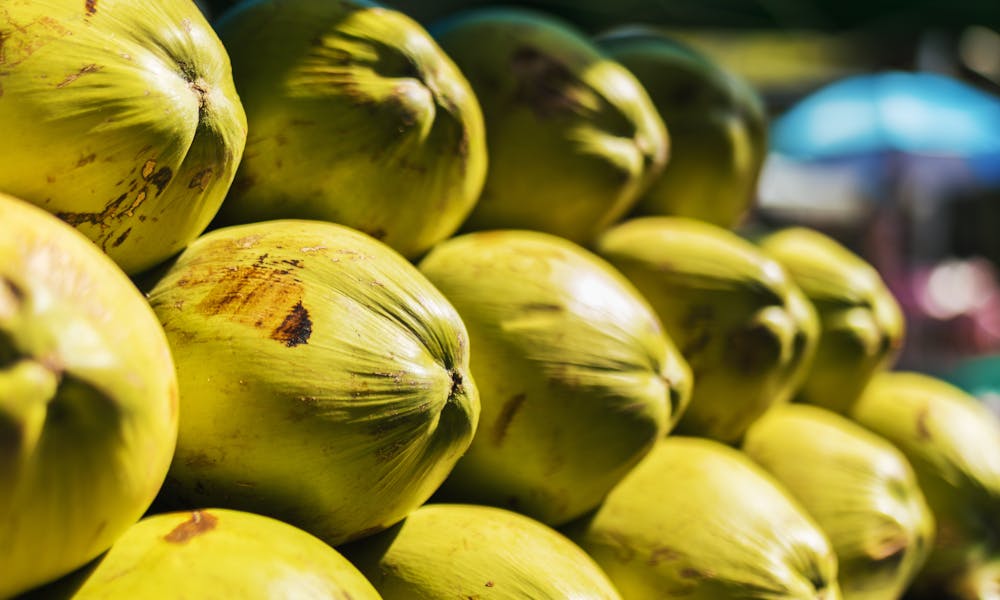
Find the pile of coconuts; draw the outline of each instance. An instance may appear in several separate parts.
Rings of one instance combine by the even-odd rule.
[[[1000,585],[1000,422],[976,397],[929,374],[894,370],[907,334],[899,305],[874,267],[830,236],[805,227],[744,234],[767,146],[767,115],[761,98],[741,76],[651,24],[584,30],[553,4],[530,9],[471,2],[377,4],[361,0],[126,1],[4,0],[0,8],[0,598],[664,599],[996,599]]]

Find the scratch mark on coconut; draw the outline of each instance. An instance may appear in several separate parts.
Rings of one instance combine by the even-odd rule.
[[[653,548],[647,560],[647,564],[650,566],[656,566],[662,561],[670,561],[679,559],[681,555],[678,551],[672,548],[664,546]]]
[[[605,541],[614,553],[617,559],[626,563],[631,562],[635,556],[636,551],[632,544],[630,537],[626,534],[615,530],[609,530],[604,533]]]
[[[302,344],[306,344],[312,332],[312,324],[308,312],[299,300],[295,305],[292,310],[285,318],[281,324],[272,332],[271,337],[276,340],[281,341],[288,347],[293,347]]]
[[[408,447],[406,440],[397,439],[379,446],[375,451],[375,457],[377,461],[381,463],[388,462],[395,458],[404,450]]]
[[[6,12],[0,22],[0,27],[7,27],[8,31],[0,31],[0,66],[14,67],[51,42],[73,34],[71,31],[52,17],[44,16],[22,25],[13,22]]]
[[[270,338],[292,347],[307,343],[312,331],[312,324],[308,311],[302,304],[303,289],[301,282],[289,275],[288,269],[275,269],[258,262],[247,266],[235,267],[220,275],[218,280],[209,282],[213,285],[195,308],[208,316],[214,315],[225,316],[231,321],[266,331]]]
[[[692,567],[684,567],[679,571],[679,575],[684,578],[693,579],[709,579],[713,577],[714,573],[708,570],[704,570]]]
[[[100,212],[59,212],[55,215],[71,225],[78,226],[84,223],[88,223],[105,227],[107,226],[105,221],[116,216],[120,216],[126,211],[121,211],[116,215],[115,213],[128,197],[128,193],[123,193],[113,200],[106,204],[104,210]]]
[[[87,16],[91,16],[97,13],[97,0],[85,0],[85,9]]]
[[[495,445],[502,445],[510,425],[513,419],[522,406],[526,398],[526,394],[522,393],[513,396],[506,401],[502,407],[493,428],[493,441]]]
[[[129,227],[123,232],[112,242],[112,246],[117,247],[121,245],[125,241],[132,230],[132,227]]]
[[[218,518],[208,512],[200,511],[193,511],[189,520],[182,523],[176,527],[164,537],[165,541],[172,543],[182,544],[197,536],[208,532],[216,528],[218,522]]]
[[[916,432],[920,440],[927,441],[932,439],[932,434],[929,428],[928,424],[930,416],[930,409],[928,406],[924,406],[918,413],[916,419]]]
[[[148,197],[149,183],[156,187],[156,195],[159,196],[173,175],[172,170],[165,166],[155,171],[156,161],[151,159],[144,162],[140,172],[142,179],[147,183],[140,188],[138,179],[131,181],[128,190],[106,204],[104,210],[97,212],[57,212],[56,216],[75,227],[87,223],[98,226],[104,231],[110,228],[109,220],[135,216],[135,212]],[[78,167],[97,159],[93,154],[83,158],[78,163]],[[123,241],[128,232],[111,242],[111,246],[119,246]],[[101,247],[105,249],[109,241],[110,233],[99,241]],[[126,204],[129,194],[138,188],[138,190],[133,200]]]
[[[215,466],[217,461],[215,459],[204,453],[195,453],[184,460],[185,466],[196,470],[210,468]]]
[[[173,174],[171,168],[164,166],[149,175],[144,174],[143,177],[156,187],[156,193],[158,197],[161,194],[164,188],[172,178]]]
[[[82,67],[76,72],[67,76],[54,87],[58,88],[63,88],[71,84],[84,75],[100,71],[104,67],[102,67],[92,63]]]
[[[523,304],[522,306],[522,310],[529,313],[538,312],[550,313],[563,311],[564,307],[558,304],[553,303],[535,302]]]
[[[198,188],[200,191],[204,192],[207,188],[213,174],[213,168],[205,168],[195,173],[190,180],[188,184],[188,189]]]

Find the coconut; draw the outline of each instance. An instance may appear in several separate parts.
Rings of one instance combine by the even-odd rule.
[[[749,428],[742,443],[742,450],[777,479],[816,521],[830,539],[838,559],[840,586],[844,600],[874,600],[900,597],[927,559],[934,538],[934,520],[912,469],[904,455],[889,442],[842,416],[822,408],[803,404],[791,404],[772,408]]]
[[[93,240],[131,275],[169,258],[205,230],[223,201],[243,152],[247,131],[246,118],[233,84],[228,54],[196,5],[189,0],[138,2],[127,0],[34,0],[5,2],[0,17],[0,71],[3,75],[0,91],[0,190],[18,196],[59,216]]]
[[[817,600],[837,600],[841,597],[837,579],[837,560],[827,537],[813,520],[770,475],[741,452],[711,439],[669,436],[660,440],[651,452],[616,486],[595,512],[566,526],[563,531],[595,559],[625,598],[683,597],[698,600],[725,598],[753,598]]]
[[[111,260],[78,231],[33,205],[0,193],[0,597],[6,598],[70,572],[104,551],[149,508],[167,472],[177,435],[177,383],[170,351],[163,330],[140,292]]]
[[[606,576],[590,556],[563,535],[539,522],[518,513],[488,506],[452,504],[425,504],[391,529],[341,548],[343,552],[370,580],[386,600],[477,598],[520,600],[528,598],[571,598],[583,600],[618,600],[620,596]]]
[[[791,227],[769,234],[759,242],[762,249],[785,267],[816,309],[820,322],[820,336],[815,356],[795,400],[824,407],[839,413],[846,413],[874,374],[891,367],[901,351],[905,335],[905,323],[901,307],[873,266],[832,238],[818,231],[801,227]]]
[[[452,302],[468,329],[471,347],[471,369],[482,398],[481,430],[444,484],[439,499],[494,505],[519,511],[550,525],[559,525],[595,507],[612,486],[647,452],[655,440],[669,431],[688,401],[691,373],[647,303],[627,280],[602,260],[576,244],[549,234],[520,230],[469,233],[441,243],[418,264],[421,271]]]
[[[973,564],[984,561],[1000,552],[1000,420],[982,403],[966,392],[933,376],[914,372],[886,372],[875,376],[849,414],[852,419],[895,444],[911,463],[937,523],[937,535],[933,551],[915,585],[932,586]]]
[[[738,225],[756,201],[756,186],[767,151],[767,117],[761,97],[746,80],[711,58],[653,27],[625,27],[599,35],[595,41],[609,56],[630,70],[646,89],[670,132],[671,158],[663,172],[640,199],[635,208],[635,214],[683,216],[698,219],[728,228]]]
[[[515,8],[488,8],[464,12],[431,25],[429,30],[465,74],[482,105],[490,164],[482,196],[463,227],[464,231],[515,228],[544,231],[583,244],[626,213],[666,163],[668,140],[664,124],[644,89],[631,73],[600,51],[585,35],[563,22],[543,14]]]
[[[752,244],[729,230],[709,223],[681,217],[642,217],[623,222],[606,231],[596,242],[596,252],[617,267],[649,301],[692,370],[694,382],[691,401],[676,429],[681,433],[707,437],[728,443],[736,443],[751,422],[772,406],[787,401],[796,388],[811,361],[818,338],[818,326],[814,310],[786,271]]]
[[[973,565],[956,577],[950,582],[946,593],[959,600],[997,600],[1000,596],[1000,556],[995,556],[989,560]],[[941,598],[940,594],[937,598]]]
[[[71,598],[75,600],[119,598],[123,599],[164,597],[182,598],[299,599],[323,599],[382,600],[369,581],[339,552],[308,533],[282,522],[256,514],[225,509],[202,509],[148,516],[129,528],[102,558],[80,571],[32,594],[32,598]]]
[[[219,19],[215,25],[232,58],[234,78],[251,126],[246,153],[237,173],[232,192],[221,209],[218,222],[225,225],[279,218],[300,218],[333,221],[368,233],[412,259],[455,232],[479,198],[487,168],[482,114],[477,100],[463,75],[420,25],[401,13],[363,0],[320,2],[313,0],[242,2]]]
[[[468,370],[469,346],[465,328],[452,306],[409,262],[386,245],[362,233],[330,222],[284,220],[221,228],[199,238],[171,264],[149,293],[149,300],[164,327],[177,360],[182,405],[178,444],[160,506],[218,506],[254,512],[284,520],[336,545],[391,526],[429,498],[470,443],[478,422],[479,404],[476,386]]]

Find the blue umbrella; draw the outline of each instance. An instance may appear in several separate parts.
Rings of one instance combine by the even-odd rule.
[[[850,77],[828,85],[808,96],[775,121],[772,128],[771,149],[779,154],[800,160],[824,160],[888,152],[943,156],[957,156],[972,160],[977,167],[991,174],[1000,158],[1000,98],[949,77],[925,72],[885,72]]]
[[[762,174],[761,207],[766,211],[791,209],[815,213],[838,211],[846,215],[848,205],[857,214],[865,204],[884,201],[898,193],[904,179],[925,190],[925,195],[943,195],[964,189],[1000,185],[1000,98],[955,79],[934,73],[893,71],[848,77],[828,85],[807,96],[774,121],[771,128],[769,159]]]
[[[771,124],[770,155],[761,178],[761,209],[778,217],[790,215],[801,222],[842,226],[858,234],[858,250],[880,270],[907,313],[911,343],[902,360],[916,360],[925,346],[932,347],[935,318],[920,304],[919,267],[926,262],[932,265],[950,255],[956,232],[951,226],[964,203],[950,204],[980,190],[995,190],[1000,186],[1000,98],[947,76],[924,72],[887,72],[849,77],[827,85],[798,102]]]

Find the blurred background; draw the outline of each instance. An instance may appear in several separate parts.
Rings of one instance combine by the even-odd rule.
[[[658,25],[750,82],[765,100],[771,123],[770,153],[760,179],[757,207],[742,226],[748,234],[796,223],[829,233],[868,260],[881,272],[907,313],[908,339],[897,366],[942,376],[971,390],[1000,412],[1000,2],[994,0],[694,0],[520,0],[506,4],[531,7],[558,15],[591,33],[637,22]],[[469,6],[496,4],[488,0],[392,0],[388,3],[425,23]]]

